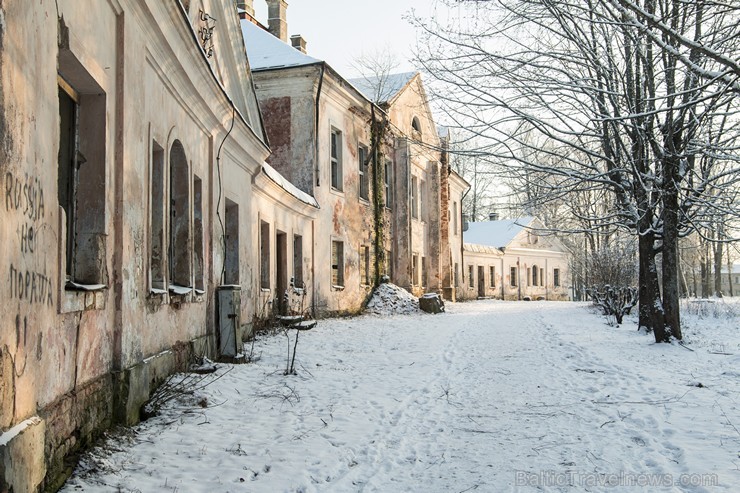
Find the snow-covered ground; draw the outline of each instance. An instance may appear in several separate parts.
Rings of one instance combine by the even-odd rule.
[[[609,327],[591,305],[573,303],[480,301],[447,305],[447,314],[431,315],[368,316],[322,321],[312,331],[301,334],[296,365],[298,376],[283,376],[288,341],[281,335],[259,338],[255,346],[258,362],[236,366],[222,365],[198,396],[171,405],[162,413],[87,455],[63,491],[281,492],[652,491],[738,492],[740,476],[740,304],[715,317],[710,314],[684,316],[687,346],[654,344],[651,336],[637,333],[633,318],[619,328]]]

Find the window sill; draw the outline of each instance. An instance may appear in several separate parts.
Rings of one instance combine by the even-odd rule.
[[[346,288],[344,286],[338,285],[332,285],[332,290],[337,291],[342,291]]]
[[[368,206],[370,205],[369,199],[361,197],[358,198],[358,199],[361,204]]]
[[[344,196],[344,192],[343,190],[332,187],[330,188],[330,192],[336,195],[343,196]]]
[[[65,289],[61,291],[59,313],[69,313],[93,310],[103,310],[106,306],[108,293],[107,286],[95,289],[85,289],[77,287],[73,288],[69,288],[65,284]]]

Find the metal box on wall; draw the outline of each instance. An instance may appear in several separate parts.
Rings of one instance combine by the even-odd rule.
[[[237,285],[225,285],[217,288],[218,329],[219,339],[219,356],[233,358],[239,354],[241,341],[239,337],[241,297],[241,287]]]

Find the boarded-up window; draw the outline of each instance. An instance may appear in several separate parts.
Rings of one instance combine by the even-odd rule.
[[[490,266],[489,268],[490,286],[491,288],[495,288],[496,284],[495,279],[496,274],[495,271],[495,266]]]
[[[474,267],[473,265],[469,265],[468,270],[468,284],[470,288],[474,288],[475,284],[474,283]]]
[[[426,287],[427,285],[428,287],[428,260],[426,257],[422,257],[421,270],[422,268],[422,286]]]
[[[455,287],[459,287],[459,265],[460,264],[456,263],[454,265],[454,285]]]
[[[343,287],[344,285],[344,261],[343,242],[339,241],[332,241],[332,263],[331,267],[332,271],[332,286]]]

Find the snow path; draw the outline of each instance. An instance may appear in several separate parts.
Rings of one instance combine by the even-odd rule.
[[[656,345],[629,327],[610,328],[586,306],[570,303],[511,303],[486,301],[447,305],[448,314],[407,317],[371,317],[322,321],[316,329],[300,336],[297,361],[299,376],[283,377],[287,339],[279,335],[258,340],[255,351],[263,357],[255,364],[237,366],[202,391],[211,407],[186,414],[178,408],[138,426],[135,446],[111,445],[122,450],[86,461],[64,491],[166,491],[365,492],[532,491],[644,491],[639,486],[607,486],[589,481],[623,481],[608,474],[659,482],[648,491],[734,491],[740,479],[740,395],[740,336],[731,341],[731,355],[714,355],[703,349],[689,351],[677,345]],[[717,486],[674,486],[682,474],[716,474]],[[523,480],[539,481],[541,487],[523,485]],[[85,471],[85,464],[94,464],[98,472]]]

